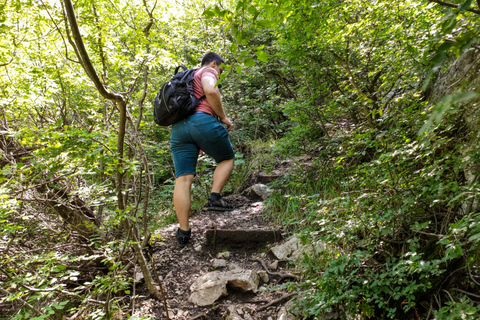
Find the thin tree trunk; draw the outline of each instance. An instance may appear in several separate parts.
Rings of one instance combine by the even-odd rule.
[[[82,61],[82,65],[88,75],[93,82],[98,91],[104,98],[112,101],[118,104],[119,112],[119,122],[117,144],[118,161],[116,179],[116,184],[118,200],[117,206],[120,211],[125,211],[125,204],[123,194],[123,178],[124,174],[123,167],[124,145],[126,128],[127,110],[126,102],[123,96],[115,92],[111,92],[106,89],[100,80],[92,64],[83,42],[76,19],[74,9],[71,0],[64,0],[67,15],[74,41],[77,48],[76,52],[79,56],[79,60]],[[147,264],[141,247],[138,240],[134,242],[133,247],[140,265],[149,293],[159,300],[161,299],[160,293],[154,285],[153,278]],[[124,229],[128,231],[131,223],[128,219],[123,222]]]

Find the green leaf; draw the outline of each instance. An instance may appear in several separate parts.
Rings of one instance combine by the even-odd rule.
[[[258,51],[254,54],[256,54],[259,61],[264,62],[268,62],[268,56],[262,51]]]
[[[203,16],[208,17],[206,18],[211,18],[215,16],[215,13],[208,9],[205,9],[203,13]]]
[[[242,75],[242,66],[241,65],[237,65],[235,68],[237,73],[240,75]]]
[[[456,93],[452,95],[452,103],[461,103],[466,102],[473,99],[474,98],[479,94],[473,91],[468,91],[470,92],[466,92]]]
[[[257,23],[259,26],[266,28],[269,28],[273,26],[274,24],[271,22],[267,20],[258,20]]]
[[[217,17],[221,17],[222,16],[222,12],[220,8],[219,9],[218,5],[216,5],[213,11],[214,13]]]
[[[447,33],[451,32],[451,31],[455,26],[457,22],[457,15],[453,15],[452,13],[452,16],[442,24],[442,32]]]
[[[253,59],[249,57],[250,58],[248,58],[244,61],[244,65],[248,67],[252,67],[251,66],[255,65],[255,63],[254,59]]]
[[[459,6],[459,11],[465,11],[469,9],[470,8],[473,1],[474,0],[466,0],[463,4]]]

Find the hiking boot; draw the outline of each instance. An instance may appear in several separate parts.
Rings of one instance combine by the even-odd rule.
[[[218,199],[214,200],[211,198],[209,199],[207,203],[204,207],[208,210],[223,211],[231,211],[234,209],[233,206],[221,197]]]
[[[191,229],[187,231],[181,230],[183,229],[178,228],[176,234],[177,243],[178,247],[182,248],[188,245],[191,237]]]

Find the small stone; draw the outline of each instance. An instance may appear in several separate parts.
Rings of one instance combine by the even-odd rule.
[[[246,320],[254,320],[250,314],[249,313],[245,313],[244,318]]]
[[[241,267],[236,264],[232,264],[234,263],[228,265],[228,270],[235,270],[242,269]]]
[[[173,277],[173,271],[170,271],[166,276],[165,278],[168,279]]]
[[[226,252],[221,252],[217,254],[217,258],[220,259],[227,259],[231,257],[231,253],[228,251],[224,251]]]
[[[210,221],[207,226],[208,229],[215,229],[215,223],[212,221]]]
[[[273,318],[272,317],[268,317],[267,320],[273,320]]]
[[[278,268],[278,262],[279,264],[278,260],[275,260],[275,261],[271,263],[268,267],[269,267],[269,269],[273,270],[277,270]]]
[[[264,283],[268,283],[269,281],[269,277],[267,273],[268,272],[261,270],[263,271],[258,271],[258,274],[260,278]]]
[[[243,315],[244,313],[242,309],[240,308],[239,308],[236,310],[239,315]]]
[[[141,272],[137,272],[135,275],[135,279],[136,281],[140,281],[144,279],[143,273]]]
[[[200,252],[202,250],[202,246],[199,244],[198,244],[194,246],[194,250],[197,252]]]
[[[229,305],[227,309],[228,311],[228,315],[226,317],[227,320],[243,320],[243,318],[237,314],[237,311],[234,305]]]
[[[226,260],[222,259],[214,259],[212,263],[212,267],[215,268],[222,268],[226,267]]]

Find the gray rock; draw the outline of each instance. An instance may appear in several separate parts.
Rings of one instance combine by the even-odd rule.
[[[258,275],[263,282],[264,283],[268,283],[269,281],[269,277],[267,272],[262,270],[263,271],[258,271]]]
[[[135,281],[142,281],[144,278],[143,273],[141,272],[136,272],[135,275]]]
[[[287,308],[284,306],[282,306],[277,316],[277,320],[297,320],[296,316],[288,312]]]
[[[227,259],[231,257],[231,253],[228,251],[224,251],[226,252],[221,252],[217,254],[217,258],[220,259]]]
[[[189,301],[199,306],[205,306],[213,304],[217,300],[222,297],[226,296],[228,294],[226,284],[227,286],[227,280],[222,272],[215,271],[206,274],[196,279],[190,288],[192,293],[190,296]]]
[[[232,270],[227,272],[226,272],[225,276],[227,279],[229,285],[233,288],[240,290],[244,292],[253,291],[258,289],[260,279],[256,271],[248,270]]]
[[[279,312],[277,316],[277,320],[296,320],[297,318],[291,311],[292,306],[294,302],[293,301],[295,300],[289,300],[285,305],[281,307]]]
[[[250,314],[249,313],[245,313],[244,318],[246,320],[254,320]]]
[[[234,305],[231,305],[227,307],[227,316],[224,318],[227,320],[243,320],[243,318],[239,315],[238,314],[236,309]]]
[[[270,270],[276,270],[278,269],[278,265],[279,261],[277,260],[276,260],[273,262],[268,266]]]
[[[226,260],[222,259],[214,259],[212,263],[212,267],[215,268],[222,268],[226,267]]]
[[[237,270],[242,269],[241,267],[236,264],[232,264],[234,263],[228,265],[228,270]]]
[[[271,248],[271,251],[277,259],[282,260],[287,260],[300,261],[305,254],[309,255],[317,254],[325,250],[326,246],[324,243],[318,242],[311,244],[303,244],[298,238],[294,236],[282,244]]]
[[[217,300],[227,295],[227,284],[232,288],[245,292],[254,291],[258,289],[260,279],[256,271],[248,270],[243,270],[233,270],[225,272],[216,271],[208,273],[196,279],[190,287],[191,293],[189,301],[199,306],[205,306],[212,305]]]
[[[266,200],[273,192],[273,190],[268,188],[266,185],[262,184],[255,184],[243,191],[242,194],[248,198],[255,200],[259,199]]]

